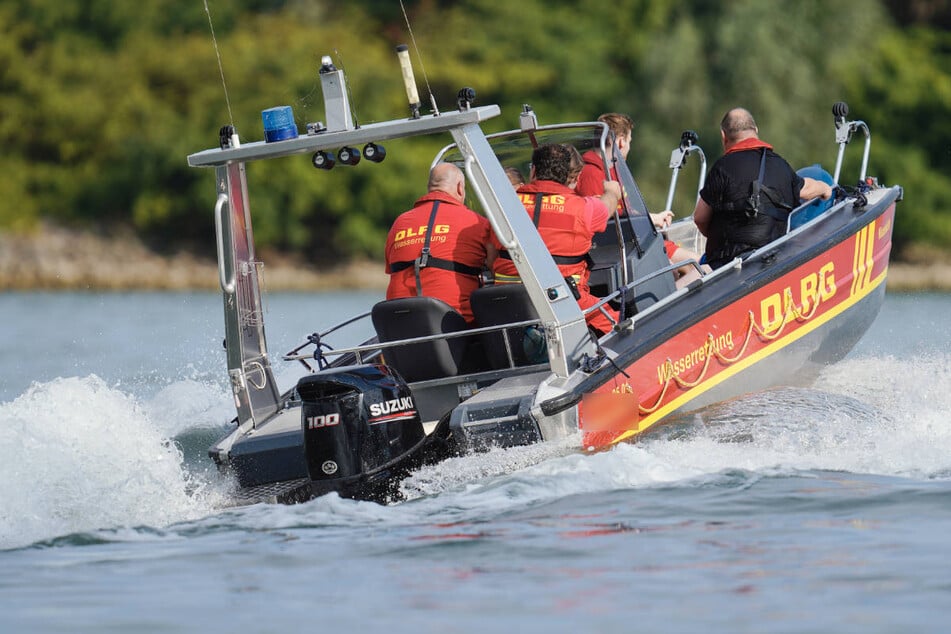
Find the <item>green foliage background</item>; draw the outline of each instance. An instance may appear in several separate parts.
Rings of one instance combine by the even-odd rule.
[[[594,119],[603,111],[628,112],[637,122],[630,164],[652,209],[662,208],[671,176],[666,163],[684,128],[697,130],[710,163],[720,155],[718,121],[726,109],[741,104],[755,113],[761,132],[794,166],[820,162],[831,171],[837,154],[830,105],[839,99],[850,103],[851,117],[867,121],[874,135],[869,173],[906,189],[895,232],[897,253],[916,243],[951,250],[951,35],[947,1],[789,0],[780,3],[757,0],[626,0],[578,2],[563,0],[403,0],[422,55],[425,75],[411,46],[421,95],[428,82],[442,110],[454,108],[455,94],[463,85],[476,88],[479,104],[499,103],[504,115],[488,124],[490,131],[515,128],[522,103],[531,103],[543,123]],[[397,0],[208,0],[230,101],[226,101],[203,0],[141,0],[131,3],[108,0],[7,0],[0,13],[0,231],[29,231],[45,220],[105,231],[130,227],[158,250],[186,248],[211,256],[213,252],[213,172],[186,167],[185,156],[216,145],[219,126],[233,121],[245,142],[262,139],[260,111],[276,105],[292,105],[299,125],[325,118],[316,70],[321,56],[330,53],[346,69],[359,122],[405,116],[406,106],[393,45],[411,42]],[[405,141],[389,145],[386,163],[315,172],[306,156],[254,166],[249,172],[257,244],[301,254],[318,263],[363,256],[380,257],[382,241],[392,219],[422,193],[428,165],[439,145]],[[698,165],[686,168],[674,207],[682,216],[690,212]],[[858,177],[862,138],[848,150],[842,182]]]

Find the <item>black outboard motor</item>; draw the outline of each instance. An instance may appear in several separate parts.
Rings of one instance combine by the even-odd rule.
[[[398,374],[389,367],[381,365],[361,365],[344,367],[307,376],[298,381],[297,390],[302,401],[302,424],[307,467],[315,495],[336,490],[343,496],[385,500],[393,492],[386,489],[392,487],[402,471],[407,472],[420,464],[426,435],[410,389]]]

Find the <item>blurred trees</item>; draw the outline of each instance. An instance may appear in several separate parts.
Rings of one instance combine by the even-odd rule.
[[[479,103],[500,103],[504,114],[486,125],[491,131],[515,127],[522,103],[532,103],[542,123],[593,119],[606,110],[628,112],[638,122],[630,163],[652,209],[663,205],[670,177],[667,161],[684,128],[697,130],[710,163],[720,155],[718,121],[727,108],[742,104],[755,113],[762,135],[796,166],[819,162],[831,169],[837,156],[830,105],[847,100],[852,117],[866,121],[874,134],[869,173],[907,190],[896,224],[896,246],[924,242],[947,248],[951,241],[951,50],[947,2],[791,0],[780,5],[752,0],[705,1],[627,0],[582,3],[563,0],[404,0],[422,57],[410,46],[424,107],[428,110],[427,83],[442,110],[455,108],[455,94],[463,85],[476,88]],[[218,127],[233,122],[245,142],[262,139],[260,111],[276,105],[292,105],[300,127],[324,118],[317,68],[321,55],[330,54],[348,73],[356,116],[361,123],[401,116],[407,111],[393,45],[410,42],[399,4],[390,0],[337,3],[321,0],[208,0],[230,104],[226,100],[204,4],[195,0],[143,0],[130,4],[99,0],[13,0],[0,5],[0,170],[0,229],[27,230],[42,218],[94,228],[131,227],[157,248],[214,253],[212,214],[214,184],[211,171],[188,168],[185,156],[217,144]],[[318,173],[303,156],[248,169],[258,245],[301,253],[318,262],[364,255],[379,257],[390,221],[424,191],[428,163],[443,141],[403,141],[390,144],[386,163]],[[698,167],[694,163],[683,174],[675,208],[683,215],[691,210]],[[858,172],[862,139],[848,151],[842,181],[848,185]]]

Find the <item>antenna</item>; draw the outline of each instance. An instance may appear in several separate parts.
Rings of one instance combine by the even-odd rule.
[[[228,90],[226,85],[222,62],[216,36],[214,30],[212,18],[208,4],[208,0],[204,0],[204,6],[208,19],[219,69],[230,122],[230,128],[227,132],[227,140],[225,137],[225,129],[220,130],[220,142],[222,148],[229,147],[239,147],[240,144],[236,130]]]
[[[433,93],[430,85],[428,79],[416,39],[411,27],[409,19],[402,0],[400,0],[400,4],[401,8],[413,46],[416,52],[417,58],[421,68],[433,111],[433,116],[439,116],[440,113]],[[405,69],[404,71],[404,80],[405,78]],[[413,90],[415,91],[415,84]]]

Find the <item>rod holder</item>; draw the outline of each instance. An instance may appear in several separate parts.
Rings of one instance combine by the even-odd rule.
[[[417,120],[420,116],[420,103],[414,75],[408,51],[408,45],[401,44],[396,46],[396,50],[400,65],[405,89],[412,118]]]

